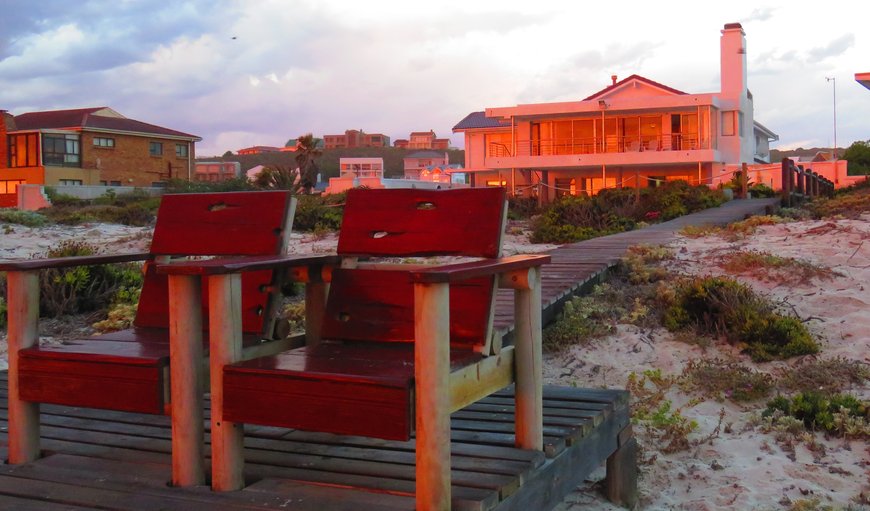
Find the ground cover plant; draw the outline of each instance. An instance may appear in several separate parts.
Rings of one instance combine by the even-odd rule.
[[[639,190],[628,188],[603,190],[595,196],[577,196],[565,195],[545,207],[541,214],[533,218],[531,241],[535,243],[568,243],[634,229],[649,222],[668,220],[685,214],[720,205],[726,200],[723,193],[705,186],[692,186],[683,181],[674,181],[655,188],[643,188]]]
[[[829,280],[837,274],[829,268],[800,259],[776,255],[768,252],[750,250],[731,252],[724,255],[716,262],[720,267],[732,274],[749,275],[760,280],[795,285],[808,282],[813,279]]]

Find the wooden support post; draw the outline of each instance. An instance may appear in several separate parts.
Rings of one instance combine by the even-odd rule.
[[[449,284],[414,284],[416,432],[416,510],[447,511],[451,505],[449,392]]]
[[[781,164],[781,183],[782,201],[784,206],[789,207],[791,206],[791,174],[792,170],[791,166],[792,164],[791,160],[787,158],[783,158]]]
[[[808,187],[809,183],[809,173],[812,171],[806,171],[801,168],[798,171],[796,175],[797,184],[796,185],[796,190],[798,194],[805,195],[809,195]]]
[[[325,314],[325,309],[328,292],[328,284],[321,279],[315,280],[312,279],[306,283],[305,292],[305,320],[306,346],[314,346],[320,342],[322,335],[322,327]]]
[[[244,467],[243,443],[244,439],[244,424],[223,420],[223,367],[242,360],[241,278],[239,274],[209,276],[210,387],[211,391],[211,441],[212,463],[212,488],[216,491],[229,491],[241,489],[244,485],[243,471]]]
[[[203,351],[202,347],[201,284],[199,276],[169,275],[170,334],[170,374],[172,437],[172,483],[176,486],[192,486],[205,484],[203,450],[203,421],[202,368]]]
[[[748,198],[748,184],[749,178],[748,171],[748,167],[747,163],[743,162],[742,167],[741,173],[742,173],[740,182],[741,186],[740,192],[742,200]]]
[[[39,404],[20,400],[19,351],[38,344],[39,285],[38,272],[11,271],[7,273],[8,325],[8,400],[9,464],[25,463],[38,459],[40,452]]]
[[[543,450],[542,375],[542,335],[541,312],[541,280],[539,268],[530,268],[527,289],[515,289],[516,353],[515,357],[516,379],[516,390],[515,394],[516,406],[516,444],[518,448],[537,450]]]
[[[640,190],[641,186],[640,179],[640,174],[639,170],[635,170],[635,203],[639,203],[640,199]]]
[[[631,426],[629,425],[620,433],[617,450],[607,459],[606,466],[605,491],[608,499],[615,504],[624,506],[630,509],[635,507],[638,499],[637,480],[637,442],[631,434]]]

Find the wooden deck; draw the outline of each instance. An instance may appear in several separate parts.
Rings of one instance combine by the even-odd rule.
[[[42,405],[42,438],[45,458],[20,466],[0,465],[0,509],[32,510],[110,509],[114,510],[203,509],[384,510],[412,510],[414,506],[414,444],[357,437],[344,437],[279,428],[246,426],[246,470],[249,486],[243,491],[215,493],[206,488],[170,488],[167,484],[170,479],[170,424],[169,417],[49,405]],[[551,509],[617,448],[617,435],[628,423],[628,394],[624,391],[545,387],[544,394],[545,453],[514,449],[512,390],[501,392],[452,414],[452,484],[454,510],[508,510]],[[0,374],[0,455],[6,457],[6,372]]]
[[[763,214],[779,206],[780,198],[732,200],[719,207],[683,216],[642,229],[601,237],[566,245],[549,252],[553,261],[542,268],[542,286],[543,322],[545,326],[561,310],[563,303],[573,296],[587,292],[595,284],[599,283],[626,252],[630,246],[641,244],[664,244],[673,240],[681,228],[690,225],[724,225],[754,215]],[[506,345],[510,342],[513,325],[513,294],[512,290],[502,289],[498,293],[495,326],[497,331],[503,333]]]
[[[397,442],[258,426],[246,426],[245,448],[247,488],[238,492],[216,493],[206,487],[170,488],[170,418],[162,416],[48,405],[41,405],[43,459],[19,466],[0,465],[0,510],[167,510],[260,509],[393,511],[414,509],[414,442]],[[551,509],[606,460],[616,468],[633,454],[634,440],[630,438],[628,396],[626,391],[544,387],[545,453],[514,449],[513,398],[509,388],[451,415],[453,509],[513,511]],[[543,270],[544,321],[553,316],[570,296],[583,292],[605,275],[631,245],[642,243],[658,244],[670,241],[683,225],[724,224],[776,206],[777,200],[743,200],[639,230],[567,245],[552,252],[553,263]],[[7,458],[7,374],[0,371],[0,457]],[[512,326],[512,290],[498,296],[496,326],[508,334]],[[206,402],[206,431],[210,427]]]

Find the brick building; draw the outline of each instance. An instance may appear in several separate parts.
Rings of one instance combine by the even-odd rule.
[[[346,130],[344,135],[324,135],[324,139],[325,149],[365,147],[390,147],[390,138],[383,134],[378,133],[374,134],[368,134],[361,130]]]
[[[229,180],[241,177],[241,167],[240,162],[228,161],[208,161],[206,162],[196,162],[193,176],[193,180],[198,181],[216,182]]]
[[[409,139],[397,139],[395,142],[395,147],[398,148],[422,150],[448,150],[451,141],[447,138],[438,138],[433,130],[425,132],[414,132],[410,133]]]
[[[107,106],[81,109],[34,112],[14,116],[2,111],[3,121],[0,125],[0,205],[14,205],[14,195],[18,184],[146,186],[158,186],[171,178],[190,179],[193,173],[194,144],[202,138],[193,135],[127,118]]]

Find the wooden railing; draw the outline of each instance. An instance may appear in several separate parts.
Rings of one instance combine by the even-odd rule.
[[[833,195],[834,189],[834,183],[826,178],[817,173],[810,170],[806,170],[801,166],[796,164],[791,160],[787,158],[783,158],[782,163],[782,188],[783,206],[790,207],[802,198],[812,198],[823,195],[828,196]]]

